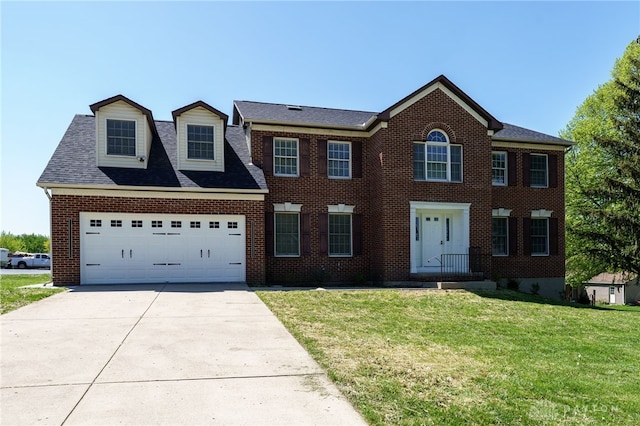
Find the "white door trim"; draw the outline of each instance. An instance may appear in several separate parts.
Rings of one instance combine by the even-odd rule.
[[[418,265],[416,261],[416,253],[419,249],[418,244],[422,243],[415,241],[416,229],[416,220],[417,210],[457,210],[462,212],[462,231],[463,245],[468,248],[470,245],[470,236],[469,238],[470,228],[469,223],[471,203],[449,203],[418,201],[410,201],[410,273],[418,273]]]

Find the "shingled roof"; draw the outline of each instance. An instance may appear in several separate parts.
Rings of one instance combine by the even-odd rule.
[[[250,156],[242,129],[236,126],[228,126],[225,137],[225,172],[183,171],[177,169],[177,138],[173,121],[155,121],[157,133],[153,140],[146,170],[118,167],[98,167],[96,160],[96,131],[95,116],[76,114],[56,150],[37,183],[40,187],[50,187],[59,185],[80,187],[84,186],[93,188],[102,186],[149,187],[184,189],[197,189],[250,190],[267,191],[267,186],[262,170],[250,163]]]
[[[573,142],[553,136],[542,133],[507,123],[501,123],[504,125],[503,129],[495,133],[492,139],[495,141],[510,141],[535,143],[554,144],[564,146],[570,146],[574,144]]]
[[[233,124],[241,124],[240,119],[244,122],[271,124],[285,123],[289,125],[295,125],[307,127],[319,127],[344,128],[358,130],[365,130],[370,123],[376,118],[377,113],[372,112],[304,106],[246,101],[234,101],[234,107]]]
[[[373,122],[388,120],[392,110],[433,85],[439,83],[445,86],[483,117],[487,120],[489,128],[495,131],[493,141],[506,141],[528,143],[538,143],[565,146],[572,146],[573,142],[553,136],[510,124],[501,122],[490,114],[443,75],[440,76],[380,113],[364,111],[326,108],[248,101],[234,101],[233,124],[240,125],[245,123],[262,124],[283,124],[293,126],[349,129],[354,130],[368,130]]]

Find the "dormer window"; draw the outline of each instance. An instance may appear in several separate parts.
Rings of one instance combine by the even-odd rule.
[[[136,156],[136,121],[120,120],[106,119],[107,137],[107,155]]]
[[[224,152],[226,123],[229,117],[202,101],[197,101],[191,104],[172,112],[177,135],[177,164],[179,170],[224,172],[225,158]]]
[[[187,129],[188,159],[208,160],[214,160],[214,126],[194,125],[188,124]]]
[[[101,167],[111,167],[143,169],[147,168],[153,138],[158,135],[154,120],[151,111],[122,95],[118,95],[90,105],[91,111],[95,114],[96,136],[96,166]]]

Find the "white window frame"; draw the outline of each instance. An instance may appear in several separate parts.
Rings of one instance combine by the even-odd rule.
[[[282,203],[274,203],[273,228],[273,252],[275,257],[301,257],[301,226],[300,215],[302,204],[297,204],[289,202]],[[282,214],[297,215],[298,233],[298,247],[297,254],[278,254],[277,245],[277,217]]]
[[[185,127],[186,135],[185,133],[186,145],[186,159],[190,161],[216,161],[216,128],[214,125],[210,124],[195,123],[187,122]],[[213,158],[203,158],[193,157],[189,156],[189,145],[191,142],[196,143],[205,143],[200,141],[190,141],[189,136],[189,126],[203,127],[207,127],[212,129],[212,133],[213,139],[211,143],[212,147]]]
[[[352,175],[352,146],[351,142],[329,140],[327,143],[327,176],[332,179],[351,179]],[[348,160],[338,159],[334,159],[330,156],[332,144],[341,145],[346,145],[348,148],[348,152],[349,156]],[[336,161],[344,163],[347,163],[348,171],[348,176],[335,176],[331,174],[330,161]]]
[[[549,188],[549,163],[548,154],[532,153],[531,152],[530,157],[529,172],[530,186],[537,188]],[[543,185],[534,183],[532,174],[534,170],[533,167],[533,157],[545,157],[545,184]],[[535,169],[538,170],[540,169]]]
[[[450,143],[447,133],[439,129],[435,129],[428,133],[430,134],[436,131],[441,133],[446,137],[446,142],[426,141],[414,141],[414,145],[422,145],[422,149],[424,150],[424,160],[423,164],[424,168],[423,172],[425,179],[415,179],[415,159],[414,162],[414,180],[418,181],[439,182],[462,183],[464,180],[463,172],[464,168],[464,159],[463,146],[460,144],[454,144]],[[429,165],[428,150],[428,146],[435,146],[446,147],[446,154],[447,158],[446,163],[446,179],[439,179],[429,178],[428,173],[428,163]],[[452,165],[451,148],[454,147],[459,147],[460,151],[460,180],[452,180]]]
[[[283,177],[299,177],[300,173],[300,146],[299,139],[295,138],[274,137],[273,142],[273,168],[274,176]],[[290,173],[278,173],[277,171],[276,158],[289,158],[287,159],[295,158],[296,162],[296,170],[294,174]],[[295,142],[296,150],[296,157],[277,155],[276,152],[276,145],[278,141],[291,142]]]
[[[492,216],[492,257],[508,257],[510,249],[509,244],[509,216]],[[493,220],[504,220],[506,225],[504,230],[506,231],[504,236],[506,240],[505,241],[505,253],[495,253],[493,249],[493,237],[494,239],[493,230]]]
[[[529,235],[531,247],[530,246],[531,256],[538,257],[543,257],[551,255],[550,254],[549,227],[549,217],[531,217],[531,229]],[[534,252],[534,247],[533,240],[534,236],[533,231],[533,221],[545,221],[546,225],[545,246],[545,252]],[[541,236],[535,236],[539,238]]]
[[[508,156],[506,151],[492,151],[492,186],[508,186]],[[493,155],[504,155],[504,168],[495,167],[493,163]],[[503,177],[503,182],[496,182],[493,178],[493,170],[502,170],[504,174]]]
[[[329,257],[353,257],[353,221],[351,213],[329,213],[327,226],[328,226],[327,232],[328,240],[328,253]],[[332,253],[331,250],[332,247],[331,242],[332,237],[331,228],[331,218],[339,217],[349,217],[349,253]]]
[[[300,257],[300,238],[301,234],[300,223],[300,213],[296,212],[274,212],[274,253],[275,257]],[[297,248],[297,253],[278,253],[278,217],[283,216],[296,216],[297,228],[298,241]]]
[[[106,117],[104,122],[105,142],[104,151],[106,156],[111,157],[133,158],[137,157],[138,149],[138,121],[135,119],[122,118]],[[134,149],[134,154],[125,154],[109,153],[109,121],[125,122],[134,123],[134,135],[133,139]]]

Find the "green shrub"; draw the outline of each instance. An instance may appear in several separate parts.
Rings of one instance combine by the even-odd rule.
[[[511,278],[510,277],[507,281],[507,289],[518,291],[519,289],[520,284],[518,280]]]

